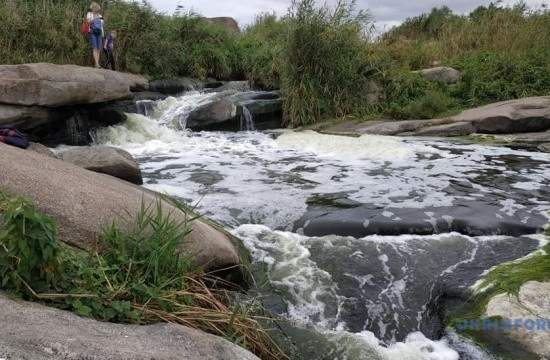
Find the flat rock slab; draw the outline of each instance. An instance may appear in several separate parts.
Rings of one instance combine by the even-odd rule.
[[[500,134],[522,133],[544,131],[550,129],[550,96],[544,97],[532,97],[500,102],[464,111],[464,112],[451,118],[453,121],[464,122],[471,122],[478,133]]]
[[[448,137],[459,136],[464,136],[469,135],[475,132],[475,127],[469,122],[453,122],[453,123],[441,125],[431,126],[423,128],[415,132],[415,135],[420,136],[444,136]]]
[[[497,338],[498,343],[505,347],[507,341],[520,345],[526,352],[545,358],[550,356],[550,330],[549,326],[550,322],[550,283],[544,283],[532,281],[524,284],[521,288],[518,296],[506,294],[498,295],[491,299],[487,306],[485,316],[488,317],[499,317],[504,319],[517,320],[521,320],[523,325],[521,329],[516,329],[510,332],[491,334]],[[530,331],[527,327],[529,320],[534,326]],[[541,329],[541,320],[545,327]]]
[[[182,326],[171,324],[159,324],[147,326],[113,324],[79,317],[74,314],[32,303],[13,300],[0,294],[0,309],[2,321],[0,328],[0,357],[8,359],[33,360],[63,359],[70,360],[120,360],[124,359],[189,360],[258,360],[256,356],[224,339]]]
[[[143,181],[139,165],[132,155],[121,149],[105,146],[91,146],[89,147],[79,147],[71,148],[63,152],[61,156],[63,160],[88,170],[109,175],[138,185],[142,185]]]
[[[116,178],[86,170],[69,163],[40,154],[6,145],[0,143],[0,190],[13,194],[25,196],[33,199],[38,209],[54,218],[58,225],[58,238],[64,242],[82,249],[94,249],[104,227],[109,225],[114,221],[123,229],[129,229],[135,222],[133,218],[140,212],[142,204],[153,205],[160,201],[160,195]],[[232,267],[240,265],[240,259],[237,248],[228,235],[200,220],[191,222],[192,232],[185,240],[182,248],[194,255],[195,262],[206,270]],[[188,216],[167,202],[161,201],[164,213],[170,214],[179,221],[185,221]]]
[[[52,107],[106,102],[120,99],[131,96],[131,90],[146,90],[149,82],[141,76],[100,69],[70,65],[57,65],[45,63],[35,63],[37,64],[5,65],[0,65],[0,103],[17,105],[34,106],[34,105]]]

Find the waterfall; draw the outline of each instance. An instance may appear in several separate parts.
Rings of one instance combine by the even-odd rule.
[[[242,111],[240,119],[240,130],[243,131],[254,131],[255,129],[254,125],[253,116],[249,109],[244,105],[241,105],[242,109]]]
[[[150,116],[151,115],[153,111],[155,106],[155,102],[151,100],[139,100],[137,101],[136,102],[137,112],[142,115],[146,116]]]

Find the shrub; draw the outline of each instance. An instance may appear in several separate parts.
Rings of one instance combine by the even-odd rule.
[[[531,96],[550,95],[550,61],[548,61],[550,54],[550,49],[544,51],[530,51],[522,55],[510,55],[505,53],[485,52],[460,58],[455,61],[455,66],[463,71],[463,76],[461,81],[453,93],[455,97],[461,100],[465,106],[476,106],[492,102]]]
[[[207,288],[206,281],[225,283],[204,274],[192,266],[191,258],[178,250],[182,242],[190,232],[190,223],[195,218],[189,217],[188,221],[179,221],[173,214],[165,212],[160,202],[155,205],[143,206],[130,230],[124,231],[114,224],[103,231],[100,244],[104,251],[88,254],[57,243],[55,236],[55,225],[52,219],[38,212],[30,201],[20,198],[11,198],[0,192],[0,208],[3,218],[0,234],[0,276],[2,288],[32,300],[38,299],[58,307],[71,310],[82,316],[93,317],[101,320],[141,324],[168,321],[200,329],[229,339],[267,359],[286,359],[251,312],[257,304],[231,305],[230,293],[225,290]],[[185,211],[182,206],[177,211]]]
[[[270,89],[279,89],[281,68],[284,58],[285,44],[289,29],[289,21],[284,19],[278,20],[276,16],[272,14],[264,14],[257,17],[255,23],[247,28],[242,35],[239,40],[240,51],[242,55],[242,65],[246,78],[254,85],[261,88]]]
[[[287,124],[295,126],[316,122],[323,116],[341,116],[359,111],[363,105],[363,90],[368,79],[364,74],[369,66],[366,57],[366,36],[365,31],[368,18],[365,12],[355,12],[355,2],[340,1],[334,10],[326,7],[316,8],[314,0],[303,0],[299,2],[294,2],[288,19],[290,28],[284,54],[284,60],[281,70],[281,87],[284,97],[284,117]]]

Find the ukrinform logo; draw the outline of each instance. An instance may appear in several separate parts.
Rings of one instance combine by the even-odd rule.
[[[496,332],[550,332],[550,319],[540,319],[518,318],[516,319],[481,319],[461,320],[456,323],[456,328],[460,331],[473,331]]]

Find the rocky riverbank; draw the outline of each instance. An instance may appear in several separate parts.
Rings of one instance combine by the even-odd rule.
[[[361,122],[357,121],[346,121],[333,123],[315,124],[312,128],[325,133],[357,136],[367,134],[398,136],[437,137],[458,137],[470,142],[483,142],[538,151],[548,151],[550,142],[550,96],[525,98],[501,102],[467,110],[455,116],[440,119],[422,120],[405,120],[401,121],[389,120]]]
[[[280,92],[255,91],[245,82],[198,81],[186,78],[152,81],[131,75],[100,70],[35,63],[0,69],[0,124],[15,124],[30,134],[31,139],[47,145],[88,145],[95,139],[110,146],[62,146],[53,152],[35,142],[28,151],[1,145],[0,168],[0,191],[32,198],[38,209],[58,221],[60,241],[83,250],[95,249],[100,230],[114,221],[124,230],[131,222],[118,221],[118,214],[138,214],[142,203],[162,202],[162,208],[184,222],[190,216],[170,204],[159,194],[138,186],[142,185],[200,205],[244,239],[258,262],[268,259],[268,268],[280,266],[287,270],[266,275],[280,287],[283,283],[300,290],[289,300],[268,294],[272,312],[288,315],[313,327],[344,323],[350,332],[373,331],[383,341],[406,341],[412,329],[419,329],[432,340],[444,336],[445,311],[469,300],[469,287],[489,268],[528,255],[540,246],[540,234],[547,221],[542,208],[548,202],[544,178],[547,166],[546,155],[480,146],[467,147],[464,142],[486,142],[531,150],[544,150],[550,140],[550,97],[527,98],[489,105],[444,119],[401,121],[344,122],[314,126],[320,132],[358,137],[329,136],[310,131],[277,133],[237,132],[243,130],[279,128],[282,120]],[[240,241],[210,222],[197,219],[182,251],[193,255],[195,264],[207,271],[221,270],[226,279],[239,282],[246,276],[243,264],[250,260]],[[94,331],[136,332],[135,342],[122,342],[120,352],[142,346],[141,327],[123,327],[89,322],[90,336],[96,338]],[[73,350],[77,359],[87,354],[82,348],[84,339],[79,338],[66,347],[48,343],[35,354],[65,354]],[[529,354],[545,354],[544,335],[534,344],[518,336],[513,345]],[[487,316],[501,316],[509,306],[500,296],[487,307]],[[452,69],[442,68],[422,73],[427,77],[444,77],[446,82],[457,81]],[[15,354],[33,350],[29,342],[19,343],[10,339],[5,351]],[[200,355],[202,347],[185,329],[178,339],[188,341]],[[162,358],[171,356],[153,345],[148,352]],[[171,336],[173,328],[161,326],[150,331]],[[121,354],[107,347],[101,355],[113,359]],[[285,272],[300,274],[301,282],[285,277]],[[32,94],[22,101],[12,93]],[[369,99],[382,100],[375,88]],[[356,180],[365,178],[369,192]],[[168,351],[178,351],[179,341]],[[323,297],[310,296],[320,290]],[[114,86],[107,77],[118,79]],[[22,309],[35,305],[21,303]],[[85,85],[94,90],[87,95]],[[127,146],[126,151],[111,146]],[[5,309],[16,309],[10,302]],[[102,86],[114,88],[103,92]],[[397,138],[370,135],[393,135]],[[204,131],[190,133],[184,129]]]

